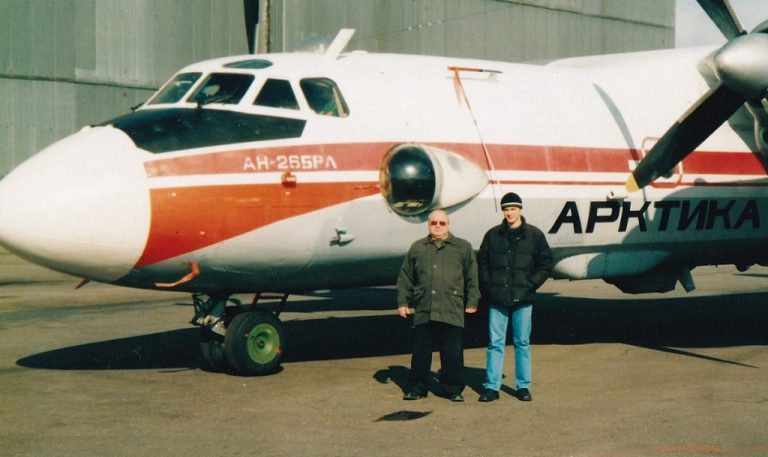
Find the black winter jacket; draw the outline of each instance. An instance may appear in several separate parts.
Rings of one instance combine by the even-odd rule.
[[[488,230],[483,239],[477,256],[479,281],[483,304],[493,305],[514,306],[520,304],[533,302],[536,290],[544,283],[551,273],[553,261],[550,249],[543,233],[537,227],[527,224],[523,218],[521,227],[512,230],[504,219],[500,225]]]

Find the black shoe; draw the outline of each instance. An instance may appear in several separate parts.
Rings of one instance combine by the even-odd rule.
[[[404,393],[403,400],[416,400],[428,397],[426,393],[422,393],[415,391],[411,390]]]
[[[495,390],[489,389],[485,389],[484,391],[479,398],[480,403],[481,402],[489,402],[500,399],[499,398],[499,392]]]
[[[461,393],[458,393],[450,395],[449,399],[454,402],[463,402],[464,400],[464,398],[462,394]]]
[[[516,397],[521,401],[532,401],[532,397],[528,389],[527,388],[524,388],[517,390]]]

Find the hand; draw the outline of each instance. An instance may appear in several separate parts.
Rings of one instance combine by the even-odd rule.
[[[469,314],[473,314],[477,312],[477,308],[465,308],[465,313]]]
[[[398,311],[399,315],[403,318],[407,318],[408,316],[408,307],[407,305],[403,305],[403,306],[398,307]]]

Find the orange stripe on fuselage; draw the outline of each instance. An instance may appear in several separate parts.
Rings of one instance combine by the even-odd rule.
[[[150,189],[150,195],[152,212],[149,236],[144,252],[135,267],[142,267],[197,250],[251,231],[275,222],[341,203],[379,193],[378,188],[370,183],[299,183],[290,188],[279,184],[269,185],[228,185],[182,188]]]

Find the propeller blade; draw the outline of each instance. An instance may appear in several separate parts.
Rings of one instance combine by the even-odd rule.
[[[250,54],[253,54],[255,50],[255,41],[256,27],[259,21],[259,0],[243,0],[243,1],[246,35],[248,46],[248,50]]]
[[[719,83],[706,94],[665,133],[659,141],[655,144],[633,172],[626,183],[627,190],[633,192],[644,187],[671,170],[697,147],[723,123],[734,114],[745,101],[745,98]]]
[[[768,33],[768,20],[765,20],[759,24],[753,29],[751,33]]]
[[[746,34],[746,31],[738,19],[731,5],[729,0],[697,0],[699,4],[718,28],[728,40],[740,35]]]

